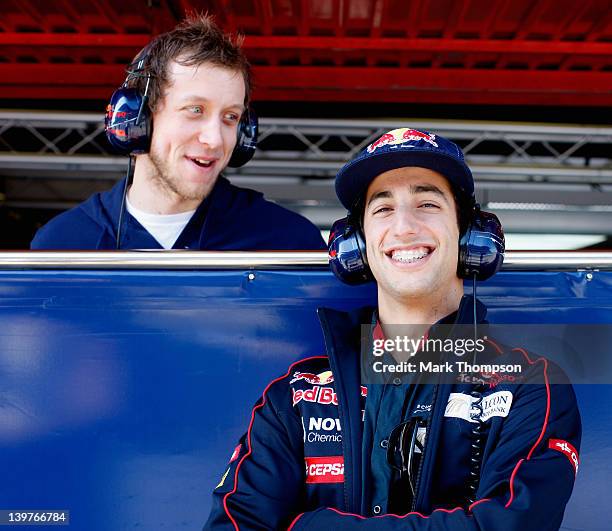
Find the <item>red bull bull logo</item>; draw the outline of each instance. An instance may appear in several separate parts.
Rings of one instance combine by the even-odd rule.
[[[386,145],[398,145],[413,141],[424,141],[437,148],[439,146],[435,141],[436,134],[425,133],[414,129],[406,128],[399,128],[384,134],[378,139],[367,147],[367,152],[372,153],[377,149]]]
[[[333,375],[331,371],[327,370],[320,373],[319,374],[303,372],[298,372],[294,373],[293,378],[290,382],[290,385],[297,381],[302,380],[314,385],[326,385],[334,381]]]

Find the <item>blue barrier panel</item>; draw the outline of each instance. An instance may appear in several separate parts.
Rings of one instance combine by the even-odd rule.
[[[267,383],[296,359],[324,352],[315,307],[349,308],[374,302],[374,286],[344,287],[325,270],[288,271],[255,271],[253,279],[244,271],[1,271],[0,281],[0,509],[69,509],[72,529],[99,531],[131,529],[199,529],[207,517],[212,489],[217,484],[237,440],[247,426],[251,407]],[[490,321],[512,323],[612,323],[612,273],[595,273],[590,281],[584,273],[503,272],[479,288],[479,297],[490,307]],[[607,493],[612,467],[612,385],[577,385],[583,421],[583,436],[580,473],[564,522],[565,529],[609,529],[612,512]],[[599,339],[599,355],[606,356],[610,336]],[[593,344],[584,345],[584,357],[593,355]]]

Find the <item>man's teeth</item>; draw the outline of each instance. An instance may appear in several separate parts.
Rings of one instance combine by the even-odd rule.
[[[398,261],[406,263],[412,263],[422,259],[430,253],[429,249],[425,248],[417,248],[419,249],[403,250],[394,250],[391,255],[392,259]]]
[[[193,159],[197,164],[204,166],[210,166],[212,163],[212,161],[208,161],[196,158]]]

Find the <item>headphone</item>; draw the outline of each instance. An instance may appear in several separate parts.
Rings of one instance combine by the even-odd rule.
[[[475,278],[479,280],[485,280],[491,277],[502,267],[505,249],[505,242],[501,223],[495,214],[479,210],[480,206],[472,200],[470,217],[458,240],[459,247],[457,273],[460,278]],[[367,259],[365,240],[359,218],[350,211],[346,217],[336,221],[333,225],[330,233],[328,246],[330,267],[338,279],[348,284],[355,285],[374,280]]]
[[[113,94],[106,108],[105,121],[105,132],[109,142],[116,152],[124,155],[139,154],[148,152],[150,145],[153,125],[151,113],[147,104],[151,75],[148,71],[147,61],[153,41],[140,52],[136,58],[127,68],[127,76],[124,82]],[[243,113],[237,129],[237,141],[228,163],[228,167],[240,167],[247,163],[253,156],[256,149],[258,133],[258,116],[248,107]],[[130,81],[139,77],[146,78],[144,93],[138,88],[129,88]]]

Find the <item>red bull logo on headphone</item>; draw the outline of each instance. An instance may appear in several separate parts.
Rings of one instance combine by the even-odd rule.
[[[426,133],[414,129],[406,128],[399,128],[384,134],[377,140],[367,147],[367,152],[372,153],[379,148],[388,145],[399,145],[407,142],[416,141],[424,141],[437,148],[439,146],[435,141],[436,134]]]

